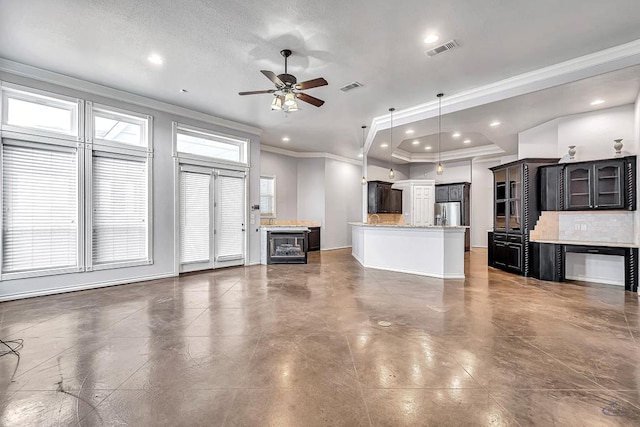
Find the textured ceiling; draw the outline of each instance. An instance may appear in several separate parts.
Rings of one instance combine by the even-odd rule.
[[[350,1],[265,1],[247,0],[241,2],[158,0],[32,0],[26,1],[0,0],[0,56],[5,58],[263,128],[263,143],[300,151],[323,151],[355,158],[362,143],[360,126],[385,113],[390,106],[401,109],[431,100],[438,91],[452,94],[640,38],[640,2],[636,0],[617,0],[614,5],[600,0],[478,1],[458,0]],[[289,71],[302,80],[323,76],[330,84],[307,92],[326,101],[321,109],[305,104],[302,111],[289,114],[269,111],[270,95],[239,97],[238,91],[270,89],[270,83],[258,70],[284,71],[280,49],[293,49]],[[462,47],[429,59],[425,54],[424,35],[435,31],[442,42],[455,38]],[[162,66],[153,66],[145,59],[153,51],[166,59]],[[344,94],[338,88],[356,80],[366,86]],[[281,140],[284,135],[291,139],[286,145]]]

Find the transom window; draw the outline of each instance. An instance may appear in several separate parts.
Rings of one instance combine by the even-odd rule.
[[[92,137],[95,142],[112,143],[112,142],[140,147],[149,148],[150,120],[149,116],[138,115],[109,107],[88,104],[91,112],[93,131]]]
[[[175,154],[184,157],[201,158],[207,160],[218,160],[245,165],[248,163],[247,154],[248,141],[245,139],[215,133],[174,123],[175,133]]]
[[[15,131],[35,134],[60,135],[78,137],[80,133],[78,120],[81,101],[72,98],[48,96],[39,91],[27,92],[8,86],[2,86],[2,126],[4,130]]]

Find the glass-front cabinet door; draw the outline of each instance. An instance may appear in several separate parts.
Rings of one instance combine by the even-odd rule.
[[[494,171],[494,192],[495,196],[494,217],[494,229],[499,230],[506,230],[507,222],[507,201],[508,197],[507,192],[507,172],[505,168],[504,170],[498,170]]]
[[[520,232],[522,227],[521,225],[522,215],[521,209],[522,187],[522,165],[519,165],[508,168],[508,180],[508,231]]]
[[[614,161],[610,162],[602,162],[594,165],[594,183],[595,187],[593,204],[595,208],[618,208],[622,209],[624,206],[624,199],[623,197],[624,185],[622,177],[624,163],[619,161]]]
[[[592,171],[593,167],[590,165],[570,165],[565,168],[566,180],[566,208],[576,210],[593,208],[593,202],[591,197],[592,177]]]

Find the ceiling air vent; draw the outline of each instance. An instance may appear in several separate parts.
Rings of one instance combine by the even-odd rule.
[[[364,85],[360,83],[356,81],[356,82],[351,83],[340,88],[341,91],[346,92],[353,89],[358,88],[363,86]]]
[[[427,55],[430,57],[434,56],[453,49],[459,47],[459,45],[455,40],[451,40],[439,46],[438,46],[431,50],[427,51]]]

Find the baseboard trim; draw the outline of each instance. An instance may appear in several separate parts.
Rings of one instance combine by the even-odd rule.
[[[617,286],[625,287],[624,281],[620,282],[621,281],[612,280],[603,278],[599,278],[580,276],[572,276],[566,275],[565,278],[567,280],[571,280],[583,282],[587,282],[601,284]]]
[[[417,275],[421,276],[428,277],[443,279],[464,279],[466,275],[454,274],[447,274],[441,275],[429,273],[419,272],[410,270],[398,269],[393,269],[386,267],[378,266],[366,265],[361,262],[356,258],[365,268],[377,269],[378,270],[388,271],[407,274]]]
[[[353,247],[350,245],[348,246],[344,246],[328,248],[321,248],[321,251],[326,251],[342,249],[351,248]]]
[[[5,295],[0,295],[0,302],[43,296],[59,294],[100,288],[127,284],[148,281],[163,279],[177,276],[174,272],[155,275],[132,278],[121,280],[106,281],[60,288],[47,289],[21,293],[17,293]]]

